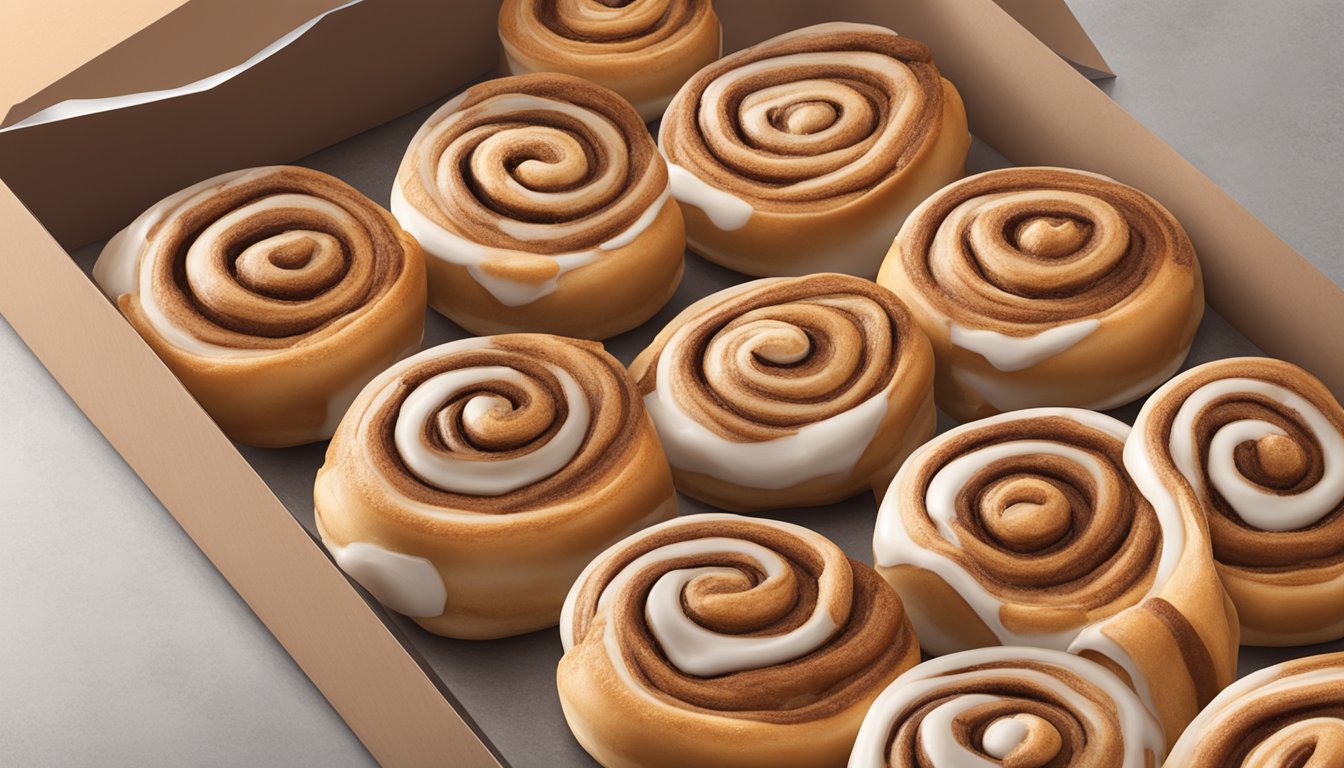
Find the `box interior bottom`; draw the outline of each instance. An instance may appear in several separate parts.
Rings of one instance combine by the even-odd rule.
[[[555,669],[562,652],[558,631],[551,629],[513,638],[490,641],[458,641],[430,635],[407,618],[378,609],[382,617],[469,720],[504,764],[516,766],[551,765],[596,766],[573,738],[564,722],[554,684]],[[295,163],[338,176],[386,208],[396,171],[407,144],[437,103],[390,122],[300,160]],[[325,443],[287,449],[238,448],[284,504],[315,538],[312,484],[325,452]],[[697,299],[748,279],[688,253],[684,278],[672,301],[644,326],[605,342],[608,350],[627,365],[678,312]],[[876,513],[875,497],[869,493],[829,507],[775,511],[767,516],[807,526],[831,538],[856,560],[872,563],[871,540]],[[1185,367],[1221,358],[1262,353],[1212,309],[1207,309]],[[1344,641],[1307,648],[1243,648],[1239,673],[1244,674],[1289,658],[1344,649]],[[471,335],[431,310],[427,309],[424,348]],[[975,141],[968,164],[969,173],[1012,165],[984,143]],[[104,243],[95,243],[75,251],[74,257],[88,274]],[[682,515],[713,509],[690,498],[679,497]],[[1132,424],[1140,403],[1110,412],[1118,418]],[[956,424],[940,414],[939,432]]]

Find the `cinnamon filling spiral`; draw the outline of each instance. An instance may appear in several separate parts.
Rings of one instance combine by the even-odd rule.
[[[829,208],[861,195],[901,171],[935,142],[941,123],[945,99],[941,77],[926,46],[879,26],[834,22],[784,35],[724,58],[703,69],[682,88],[664,116],[658,141],[669,161],[714,188],[727,192],[758,210],[804,212]]]
[[[1192,723],[1175,746],[1168,764],[1196,768],[1228,767],[1261,768],[1322,768],[1344,764],[1344,654],[1333,653],[1294,660],[1255,672],[1230,686]]]
[[[988,172],[951,185],[922,205],[909,217],[899,239],[905,271],[915,290],[939,312],[961,326],[1019,335],[1108,313],[1151,286],[1164,264],[1193,267],[1195,256],[1187,236],[1169,212],[1145,194],[1101,176],[1062,169],[1022,168]]]
[[[1137,472],[1154,473],[1168,492],[1180,497],[1182,480],[1194,492],[1207,517],[1215,558],[1222,564],[1241,570],[1279,576],[1300,571],[1299,582],[1314,581],[1309,572],[1320,571],[1327,580],[1344,565],[1344,411],[1325,387],[1300,368],[1274,360],[1247,358],[1219,361],[1185,373],[1149,401],[1142,422],[1146,427],[1145,440],[1135,454]]]
[[[794,724],[822,718],[856,704],[897,672],[915,642],[897,597],[870,568],[848,559],[839,548],[821,536],[796,525],[718,514],[688,516],[657,526],[617,544],[593,562],[575,584],[562,615],[561,630],[566,651],[580,644],[600,643],[627,684],[653,694],[667,705],[750,720]]]
[[[633,239],[631,231],[648,225],[667,189],[667,171],[642,120],[619,96],[597,85],[567,75],[535,74],[493,80],[474,86],[436,112],[413,139],[399,174],[392,209],[431,252],[443,259],[478,261],[486,255],[478,246],[552,256],[614,246],[616,238]],[[428,222],[404,214],[408,207]]]
[[[638,401],[619,364],[594,344],[548,336],[517,335],[465,340],[426,351],[404,362],[380,379],[355,436],[378,476],[404,498],[440,509],[483,514],[514,514],[544,508],[578,497],[616,469],[643,424]]]
[[[1130,690],[1101,666],[1068,654],[1033,648],[996,647],[963,652],[925,662],[900,677],[877,699],[864,722],[849,764],[853,768],[938,768],[967,765],[1001,765],[1013,768],[1046,768],[1050,766],[1110,766],[1140,768],[1156,765],[1163,753],[1160,727]]]
[[[1168,533],[1148,502],[1136,490],[1124,469],[1122,453],[1128,428],[1108,417],[1075,409],[1042,409],[988,419],[953,431],[928,444],[905,464],[879,516],[875,540],[876,562],[883,567],[910,565],[934,572],[955,588],[1000,642],[1067,649],[1081,630],[1138,603],[1153,587]],[[942,653],[955,648],[939,648],[932,634],[924,639],[929,650]]]
[[[219,176],[165,200],[153,212],[133,284],[123,287],[137,294],[150,323],[172,342],[194,353],[213,356],[283,349],[313,340],[360,314],[396,281],[406,261],[399,230],[389,215],[345,183],[321,173],[297,167],[269,167]],[[122,237],[135,237],[140,233],[129,230]]]

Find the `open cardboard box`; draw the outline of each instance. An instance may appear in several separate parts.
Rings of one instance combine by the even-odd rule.
[[[336,174],[386,206],[402,149],[434,104],[490,72],[496,61],[495,2],[402,0],[256,2],[243,12],[233,0],[192,0],[9,111],[0,134],[0,311],[307,673],[383,765],[592,764],[565,728],[552,681],[561,646],[554,630],[501,641],[467,642],[434,637],[374,604],[338,571],[313,537],[311,484],[325,445],[279,450],[244,449],[230,443],[86,276],[105,239],[161,196],[219,172],[257,164],[296,162]],[[718,0],[726,52],[805,24],[841,19],[883,24],[930,44],[942,72],[961,89],[976,138],[971,171],[1012,163],[1072,166],[1110,175],[1155,195],[1183,221],[1202,260],[1211,310],[1201,328],[1189,363],[1260,350],[1307,367],[1344,394],[1344,356],[1339,338],[1321,339],[1321,329],[1344,329],[1344,293],[1078,73],[1106,74],[1106,64],[1059,0]],[[832,507],[779,513],[830,536],[857,558],[869,561],[874,504],[869,496]],[[607,344],[626,363],[682,306],[742,278],[690,255],[684,282],[670,305],[649,323]],[[1242,671],[1314,649],[1244,651]],[[429,311],[425,346],[466,334]],[[683,513],[702,508],[683,498]]]

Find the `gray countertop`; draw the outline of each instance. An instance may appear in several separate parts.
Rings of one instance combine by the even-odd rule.
[[[372,765],[370,757],[272,637],[7,326],[0,322],[0,526],[6,531],[7,554],[0,563],[0,765],[288,765]],[[1299,0],[1291,13],[1257,0],[1188,0],[1182,3],[1135,3],[1122,0],[1071,0],[1074,9],[1120,77],[1102,87],[1338,282],[1344,283],[1344,220],[1335,201],[1344,167],[1344,87],[1336,76],[1344,56],[1337,43],[1344,31],[1344,7],[1332,0]]]

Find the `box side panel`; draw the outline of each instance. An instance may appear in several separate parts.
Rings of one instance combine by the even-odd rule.
[[[417,0],[367,0],[331,14],[279,51],[216,87],[188,95],[0,133],[0,176],[65,248],[69,248],[107,236],[164,195],[212,175],[241,167],[287,162],[414,109],[489,71],[496,64],[496,36],[469,33],[451,45],[445,42],[445,29],[493,30],[497,6],[491,2],[428,3]]]
[[[0,185],[0,312],[290,653],[383,766],[441,764],[483,768],[500,764],[411,656],[160,361],[7,188]]]

